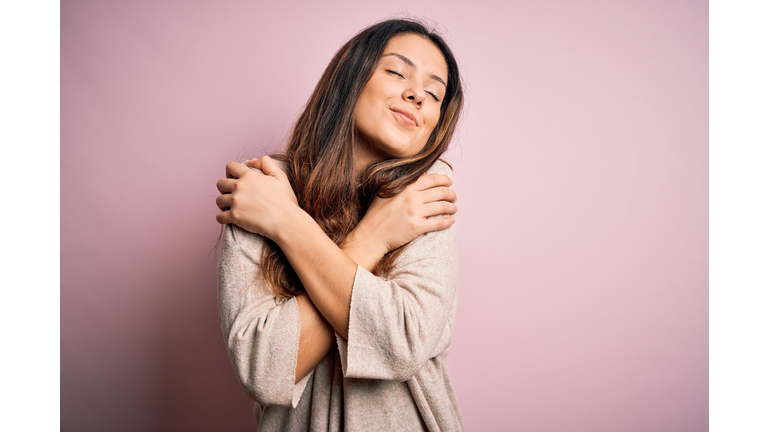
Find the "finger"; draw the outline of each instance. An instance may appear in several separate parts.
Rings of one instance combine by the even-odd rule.
[[[233,192],[235,188],[236,180],[231,178],[229,179],[222,179],[218,180],[216,186],[220,193],[224,194]]]
[[[428,174],[420,177],[414,185],[416,186],[416,189],[420,191],[440,186],[450,186],[453,184],[453,180],[449,176],[441,174]]]
[[[223,211],[227,210],[232,207],[233,197],[232,199],[232,194],[224,194],[218,196],[215,201],[216,201],[216,205]]]
[[[446,214],[447,215],[456,214],[458,210],[457,204],[446,201],[436,201],[429,203],[425,204],[420,208],[420,212],[424,217],[428,217],[433,216]]]
[[[261,166],[262,162],[260,161],[260,157],[259,159],[252,159],[248,160],[245,162],[249,167],[261,170]]]
[[[264,174],[274,177],[278,177],[285,176],[284,172],[280,169],[276,163],[271,157],[267,156],[263,156],[255,161],[250,165],[256,168],[261,169]]]
[[[233,178],[237,179],[241,177],[245,173],[249,171],[248,167],[240,163],[234,162],[229,162],[226,166],[226,178]]]
[[[218,223],[223,224],[228,224],[233,223],[233,220],[231,215],[231,211],[226,211],[219,213],[216,215],[216,219]]]
[[[456,192],[452,189],[448,187],[442,187],[437,187],[429,189],[419,192],[419,196],[423,203],[427,203],[437,201],[442,201],[457,202],[457,196]]]
[[[445,218],[435,218],[426,220],[422,227],[423,231],[422,234],[425,233],[447,229],[455,223],[455,218],[450,216]]]

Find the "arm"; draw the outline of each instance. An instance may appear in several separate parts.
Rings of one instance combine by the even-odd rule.
[[[345,377],[404,381],[416,374],[428,360],[447,349],[452,331],[452,322],[458,291],[458,255],[454,228],[430,232],[414,240],[398,259],[398,265],[387,280],[375,276],[363,267],[344,261],[344,254],[335,254],[335,245],[307,220],[293,222],[299,227],[278,235],[279,243],[299,275],[314,303],[343,338],[338,340]],[[334,321],[334,313],[341,315]]]
[[[297,383],[311,372],[320,362],[332,347],[334,340],[334,330],[317,309],[310,299],[305,293],[296,297],[298,305],[300,318],[300,326],[299,346],[297,354],[297,365],[295,375],[295,382]]]
[[[354,281],[349,318],[349,331],[347,340],[338,339],[344,377],[404,381],[418,373],[430,359],[444,352],[450,344],[458,296],[458,256],[455,225],[445,230],[425,234],[412,242],[395,263],[395,267],[386,280],[372,274],[361,267],[357,269]]]
[[[263,405],[295,406],[306,384],[307,378],[294,385],[298,373],[297,354],[299,347],[300,320],[299,315],[300,301],[296,299],[285,301],[276,298],[270,289],[259,276],[261,250],[264,246],[263,238],[232,225],[226,225],[224,232],[218,275],[218,294],[219,316],[230,360],[241,385],[249,396]]]
[[[446,187],[451,184],[450,178],[443,176],[428,176],[421,179],[394,198],[386,199],[376,198],[362,221],[340,248],[352,261],[370,271],[388,251],[407,243],[426,232],[445,228],[453,223],[453,219],[432,220],[426,218],[443,213],[456,213],[456,194]],[[299,348],[295,377],[297,382],[314,368],[326,354],[333,342],[333,329],[321,314],[307,295],[296,296],[301,325]],[[247,181],[240,182],[239,188],[233,178],[245,179],[244,172],[239,171],[240,164],[230,164],[228,168],[228,179],[221,179],[217,185],[223,195],[216,200],[222,211],[232,213],[230,208],[235,204],[241,215],[251,215],[257,210],[249,207],[247,199],[253,196]],[[240,222],[247,229],[255,228],[241,217]],[[335,247],[320,230],[321,240],[325,239]],[[295,204],[295,198],[290,190],[289,196]],[[241,198],[234,197],[238,190]]]
[[[286,256],[299,277],[313,303],[326,319],[343,338],[347,338],[350,303],[354,276],[358,265],[332,241],[325,234],[310,216],[302,211],[288,212],[283,219],[293,229],[279,230],[272,238],[279,246]]]
[[[232,163],[227,165],[228,175],[236,179],[248,179],[248,181],[220,180],[219,190],[232,192],[218,197],[217,203],[221,209],[229,209],[216,216],[219,223],[234,223],[249,231],[261,234],[274,240],[280,247],[297,273],[316,307],[341,336],[347,338],[351,292],[357,264],[328,238],[311,217],[299,207],[285,175],[269,157],[263,157],[251,165],[262,170],[263,175],[250,170],[241,165]],[[423,221],[416,232],[415,223],[405,222],[411,232],[399,238],[389,237],[390,228],[375,221],[391,219],[386,216],[375,218],[385,212],[373,211],[362,220],[360,225],[375,228],[360,231],[370,233],[362,238],[376,239],[384,235],[387,241],[378,251],[369,262],[375,264],[387,252],[426,232],[444,229],[453,224],[453,218],[437,219],[426,219],[428,215],[455,212],[455,204],[444,199],[450,194],[455,202],[455,193],[444,187],[437,187],[445,176],[433,175],[422,177],[414,186],[413,194],[420,200],[422,214],[409,213],[409,218]],[[389,203],[380,200],[372,205],[371,209],[396,207],[396,202],[408,207],[415,198],[401,194]],[[247,189],[238,193],[237,186]]]

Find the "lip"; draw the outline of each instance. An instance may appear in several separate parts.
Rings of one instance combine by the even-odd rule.
[[[418,122],[415,117],[412,113],[406,110],[394,108],[390,108],[391,111],[400,116],[403,121],[408,124],[412,126],[418,126]]]

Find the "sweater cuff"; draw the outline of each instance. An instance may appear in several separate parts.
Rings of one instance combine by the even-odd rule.
[[[344,339],[340,334],[336,333],[336,338],[340,356],[343,376],[348,377],[369,377],[376,374],[371,371],[367,370],[371,365],[368,360],[373,360],[374,354],[367,344],[368,340],[365,336],[368,325],[365,321],[367,315],[365,301],[360,299],[372,294],[371,289],[375,290],[376,283],[380,283],[380,279],[358,265],[354,280],[351,298],[348,331],[348,340]]]
[[[304,391],[306,388],[307,384],[314,373],[314,369],[303,378],[299,382],[295,383],[293,390],[292,405],[293,408],[296,408]]]

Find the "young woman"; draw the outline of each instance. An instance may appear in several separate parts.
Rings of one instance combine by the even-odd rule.
[[[352,38],[334,56],[297,122],[284,155],[227,165],[227,178],[219,180],[218,221],[226,225],[218,276],[220,318],[232,365],[245,391],[257,402],[253,410],[262,431],[283,430],[331,431],[463,430],[461,416],[447,370],[447,358],[456,311],[459,267],[453,214],[457,211],[449,166],[439,160],[451,140],[462,107],[463,95],[456,60],[443,40],[418,23],[406,20],[390,20],[371,26]]]

